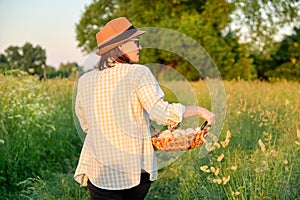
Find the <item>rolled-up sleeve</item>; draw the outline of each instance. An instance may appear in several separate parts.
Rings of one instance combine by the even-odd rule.
[[[149,113],[150,117],[150,119],[155,121],[159,124],[166,125],[170,125],[175,126],[182,121],[183,115],[185,111],[185,106],[179,103],[175,103],[171,104],[167,102],[162,99],[161,99],[155,103]]]
[[[185,111],[185,106],[179,103],[173,103],[171,104],[164,100],[164,94],[155,78],[150,70],[146,70],[141,79],[140,80],[140,86],[136,92],[143,107],[148,113],[150,117],[150,119],[162,125],[175,125],[181,122]]]

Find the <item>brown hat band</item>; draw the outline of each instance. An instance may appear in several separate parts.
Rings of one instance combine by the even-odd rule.
[[[121,41],[125,40],[138,31],[137,30],[134,26],[132,26],[130,27],[125,31],[121,34],[109,41],[99,46],[98,45],[98,49],[101,49],[107,46],[118,42]]]

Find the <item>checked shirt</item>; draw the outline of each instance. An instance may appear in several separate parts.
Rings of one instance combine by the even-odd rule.
[[[186,107],[178,103],[170,104],[163,100],[164,94],[152,73],[146,66],[134,64],[116,64],[116,66],[102,70],[94,70],[86,73],[79,79],[75,105],[75,111],[81,126],[86,135],[76,171],[74,177],[82,186],[86,186],[88,178],[96,187],[113,190],[127,189],[135,186],[139,184],[141,171],[144,170],[150,174],[150,180],[155,180],[157,177],[157,167],[155,153],[151,142],[150,123],[150,119],[160,124],[167,125],[173,125],[181,122]]]

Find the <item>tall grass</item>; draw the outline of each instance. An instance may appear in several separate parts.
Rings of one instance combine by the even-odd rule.
[[[283,81],[277,81],[272,83],[255,81],[248,82],[240,81],[225,81],[225,85],[227,96],[227,115],[223,131],[219,140],[215,145],[215,150],[204,158],[200,159],[198,150],[193,150],[188,152],[169,167],[162,170],[158,180],[153,185],[147,199],[300,199],[300,121],[300,84]],[[192,83],[195,88],[201,88],[201,83]],[[208,94],[203,89],[204,96]]]
[[[188,151],[171,165],[160,170],[159,177],[153,184],[146,199],[265,199],[300,199],[300,109],[300,84],[293,82],[277,81],[273,82],[245,81],[224,81],[227,97],[227,115],[221,136],[215,146],[215,150],[211,152],[204,158],[200,158],[198,149]],[[30,76],[17,77],[0,75],[0,188],[1,199],[88,199],[88,193],[86,188],[81,188],[72,178],[78,159],[82,144],[74,125],[72,113],[72,96],[75,79],[59,79],[42,81]],[[191,83],[201,105],[210,108],[209,95],[204,83],[200,81]],[[170,90],[165,89],[168,100],[173,101],[177,100]],[[174,88],[183,86],[179,83],[172,83]]]
[[[48,80],[44,82],[40,82],[36,77],[28,76],[17,77],[15,76],[3,76],[0,74],[0,143],[0,188],[1,198],[8,199],[16,199],[29,197],[33,195],[42,194],[41,196],[50,197],[43,192],[50,193],[53,189],[57,190],[49,196],[54,195],[52,199],[57,199],[57,195],[65,195],[65,188],[63,188],[66,183],[65,179],[71,180],[69,175],[73,172],[80,152],[81,142],[76,131],[73,121],[72,112],[72,95],[74,83],[71,79],[64,79]],[[49,183],[55,183],[54,187],[49,185]],[[53,177],[57,177],[54,182]]]

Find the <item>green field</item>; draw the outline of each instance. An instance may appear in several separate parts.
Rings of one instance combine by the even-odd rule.
[[[213,151],[203,158],[200,158],[198,149],[190,150],[170,165],[160,170],[159,177],[152,186],[146,199],[211,199],[300,199],[300,83],[275,80],[268,82],[252,81],[246,82],[240,81],[224,81],[227,99],[227,109],[226,118],[220,138]],[[82,144],[74,124],[72,109],[72,101],[75,78],[40,81],[36,78],[29,76],[4,76],[0,74],[0,189],[1,199],[89,199],[87,188],[81,188],[72,178],[78,159]],[[204,82],[199,81],[191,83],[202,106],[209,108],[210,104]],[[167,100],[175,101],[170,92],[166,91]],[[180,87],[181,83],[173,83]]]

